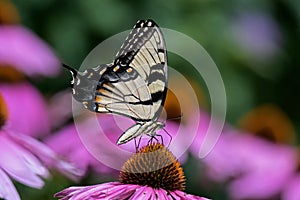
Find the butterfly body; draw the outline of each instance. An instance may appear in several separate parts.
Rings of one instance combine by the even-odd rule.
[[[64,66],[70,70],[73,76],[71,84],[73,89],[73,96],[77,101],[82,102],[84,107],[94,112],[119,114],[130,118],[138,122],[122,134],[117,143],[118,144],[123,144],[143,134],[155,137],[156,131],[164,127],[163,123],[157,121],[161,113],[166,94],[167,80],[167,61],[165,43],[161,31],[153,20],[139,20],[125,41],[113,62],[109,64],[104,64],[79,72],[65,65]]]

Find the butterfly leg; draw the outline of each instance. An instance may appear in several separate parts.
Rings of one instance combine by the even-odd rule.
[[[148,145],[153,143],[154,139],[157,143],[160,143],[159,139],[155,136],[161,137],[160,138],[163,145],[163,137],[161,135],[157,134],[158,135],[150,135],[150,138],[148,142]]]
[[[169,140],[168,147],[169,147],[172,141],[172,139],[173,139],[171,134],[164,128],[162,128],[166,134],[170,137],[170,142]]]
[[[138,152],[138,145],[135,137],[134,140],[136,153]]]
[[[143,135],[140,135],[139,140],[138,138],[138,143],[136,143],[136,138],[134,138],[135,144],[136,154],[138,152],[141,141]]]
[[[161,143],[163,146],[164,144],[163,136],[159,134],[155,135],[159,137],[160,137]],[[159,140],[157,139],[156,137],[157,141]]]

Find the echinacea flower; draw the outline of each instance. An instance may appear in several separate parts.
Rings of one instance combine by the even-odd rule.
[[[120,174],[120,182],[110,182],[91,186],[75,187],[68,188],[56,194],[55,197],[61,197],[62,200],[73,199],[71,200],[112,199],[130,199],[134,200],[141,199],[149,200],[164,199],[175,199],[206,200],[206,198],[196,196],[183,192],[185,185],[185,177],[182,169],[179,163],[171,152],[161,144],[149,144],[141,149],[128,160],[126,162],[122,168]]]
[[[208,175],[212,180],[222,182],[230,179],[228,191],[232,199],[260,199],[271,198],[276,195],[279,195],[283,187],[287,184],[290,177],[292,176],[296,169],[297,163],[297,151],[291,146],[273,143],[252,135],[247,134],[232,130],[223,133],[213,149],[203,161],[207,167]]]
[[[239,128],[246,131],[251,134],[253,134],[266,139],[272,142],[276,143],[293,144],[296,137],[295,130],[290,119],[288,117],[278,106],[271,104],[264,104],[252,110],[244,115],[239,121]]]
[[[48,147],[42,143],[31,137],[20,133],[12,129],[8,126],[6,126],[6,121],[9,117],[9,110],[4,99],[0,95],[0,172],[0,198],[8,200],[19,200],[20,198],[11,180],[11,178],[27,186],[35,188],[41,188],[44,184],[42,178],[46,178],[49,176],[48,167],[55,168],[74,179],[81,175],[81,172],[79,171],[70,164],[62,160]]]
[[[294,129],[291,122],[285,114],[276,105],[267,104],[258,107],[252,110],[240,119],[239,125],[240,129],[235,129],[230,127],[225,130],[219,139],[218,142],[208,156],[203,161],[207,168],[207,174],[210,179],[219,182],[223,182],[228,181],[228,192],[232,199],[266,199],[273,198],[280,195],[284,189],[287,191],[290,180],[294,178],[298,163],[298,153],[297,149],[289,145],[295,137]]]

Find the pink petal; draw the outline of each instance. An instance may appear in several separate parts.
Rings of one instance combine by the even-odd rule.
[[[0,63],[4,64],[8,64],[14,66],[20,71],[30,76],[42,75],[49,76],[57,75],[60,69],[59,67],[60,63],[47,44],[40,39],[39,37],[29,30],[24,27],[12,25],[6,26],[2,25],[0,28]]]
[[[182,191],[177,190],[169,193],[171,193],[171,194],[176,196],[180,198],[180,199],[195,200],[209,200],[209,199],[202,197],[197,196],[190,194],[186,194],[186,193]]]
[[[7,124],[9,128],[14,130],[20,132],[33,136],[42,136],[48,134],[50,130],[49,119],[46,105],[45,101],[42,96],[32,85],[28,83],[24,83],[8,84],[0,83],[0,92],[4,99],[7,105],[9,113]]]
[[[83,175],[83,171],[77,168],[71,163],[65,161],[59,158],[57,154],[44,144],[26,135],[20,134],[16,134],[10,133],[9,136],[15,141],[23,147],[33,152],[35,152],[35,155],[47,165],[55,168],[70,178],[76,180]]]
[[[4,170],[11,176],[18,181],[26,185],[36,188],[40,188],[45,184],[39,176],[46,177],[48,176],[48,171],[39,161],[35,156],[25,149],[24,149],[5,136],[5,132],[0,132],[0,139],[1,143],[0,150],[0,167]]]
[[[163,190],[159,190],[156,192],[158,199],[168,199],[169,198],[167,192],[168,191]]]
[[[86,172],[88,168],[88,167],[92,167],[93,170],[99,173],[112,172],[112,169],[109,168],[105,166],[99,161],[94,158],[86,149],[84,145],[82,143],[80,139],[75,126],[71,125],[64,128],[46,139],[46,144],[58,154],[65,157],[68,161],[70,161],[80,169],[84,172]]]
[[[210,173],[210,177],[218,181],[223,181],[232,177],[236,178],[229,184],[229,192],[233,199],[259,198],[258,199],[268,198],[279,193],[281,189],[287,182],[290,176],[294,173],[297,160],[297,151],[291,147],[282,145],[274,144],[257,137],[241,133],[236,133],[232,132],[224,133],[213,150],[203,161],[209,166]]]
[[[283,192],[282,196],[282,200],[299,200],[300,198],[300,176],[299,171],[298,173],[293,176],[295,177],[291,177],[291,179],[286,185]]]
[[[181,191],[168,192],[162,189],[154,189],[150,187],[131,184],[124,184],[117,182],[109,182],[111,183],[106,183],[95,185],[89,186],[75,187],[71,187],[64,190],[54,195],[56,197],[63,197],[60,199],[65,200],[69,199],[76,200],[103,199],[123,199],[138,200],[142,199],[149,200],[163,199],[170,200],[176,199],[181,200],[208,200],[208,199],[187,194]],[[172,196],[166,194],[171,192]]]
[[[133,193],[131,197],[129,198],[133,200],[146,199],[150,199],[152,193],[154,192],[152,188],[148,188],[147,186],[140,186],[140,187],[136,189],[135,193]]]
[[[2,198],[8,200],[20,200],[18,193],[15,188],[9,177],[0,169],[0,198]]]

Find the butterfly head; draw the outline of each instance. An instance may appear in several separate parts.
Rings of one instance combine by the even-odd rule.
[[[93,109],[94,105],[93,100],[94,102],[95,94],[96,90],[99,79],[93,69],[88,69],[82,72],[80,72],[75,69],[64,64],[62,65],[69,70],[71,74],[73,79],[72,78],[71,84],[73,96],[75,100],[82,103],[86,108]]]

